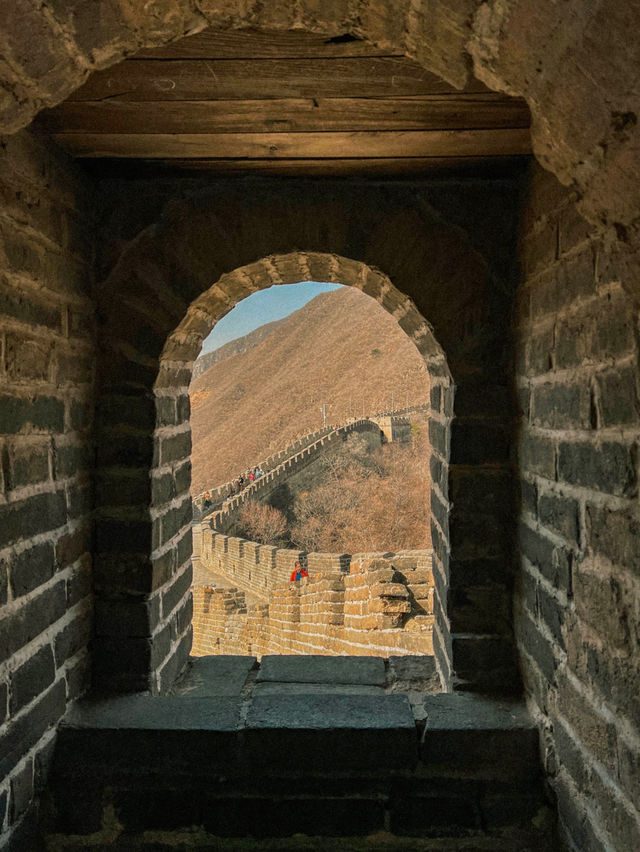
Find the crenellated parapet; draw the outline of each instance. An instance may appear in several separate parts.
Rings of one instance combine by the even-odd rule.
[[[308,653],[374,655],[389,654],[432,654],[433,580],[430,550],[401,552],[396,554],[343,554],[307,553],[263,545],[213,531],[207,524],[201,524],[195,538],[194,557],[197,581],[194,585],[194,654],[232,653]],[[291,583],[290,576],[298,559],[307,569],[309,577]]]

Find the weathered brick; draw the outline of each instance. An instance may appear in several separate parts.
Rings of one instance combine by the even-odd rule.
[[[541,574],[554,585],[570,594],[572,589],[572,570],[573,560],[571,552],[565,548],[557,547],[549,538],[544,535],[544,531],[535,531],[525,524],[519,524],[519,538],[520,552],[533,564],[540,570]]]
[[[0,662],[6,660],[16,651],[32,640],[62,616],[66,610],[65,582],[61,581],[31,599],[20,608],[0,621]]]
[[[92,622],[91,613],[85,612],[79,615],[62,630],[56,636],[54,641],[56,666],[60,668],[66,660],[78,653],[82,648],[86,647],[91,637],[92,627]]]
[[[44,382],[48,380],[52,353],[52,343],[38,338],[32,339],[27,338],[22,335],[7,335],[5,347],[5,361],[7,373],[10,378],[18,382]]]
[[[30,440],[28,444],[16,443],[9,446],[9,472],[7,488],[12,489],[18,488],[31,484],[47,481],[50,476],[49,458],[50,452],[49,439],[35,443]]]
[[[24,765],[11,779],[9,812],[11,822],[16,823],[26,811],[33,797],[34,790],[33,777],[33,761],[30,757]]]
[[[84,524],[77,529],[60,537],[56,543],[55,548],[55,559],[57,570],[63,570],[75,562],[85,553],[90,549],[91,539],[89,526]]]
[[[587,541],[589,547],[597,554],[601,554],[611,561],[633,570],[638,574],[640,563],[640,519],[635,508],[623,509],[615,509],[587,504],[586,511]]]
[[[67,521],[66,502],[64,492],[59,491],[51,493],[37,494],[23,500],[0,506],[0,547],[18,540],[54,530],[63,525]]]
[[[565,642],[563,629],[566,615],[566,608],[558,599],[548,592],[542,584],[540,584],[537,591],[538,599],[538,610],[540,618],[547,626],[558,648],[565,649]]]
[[[546,493],[541,495],[539,499],[538,510],[540,522],[568,540],[572,544],[577,545],[579,538],[579,504],[575,499],[552,493]]]
[[[534,386],[532,393],[532,408],[531,413],[532,421],[537,425],[550,429],[580,428],[585,429],[590,427],[591,394],[588,387],[582,385],[546,384]]]
[[[64,681],[59,679],[50,689],[40,695],[38,699],[29,709],[10,724],[4,734],[0,736],[0,772],[3,776],[8,774],[16,765],[24,754],[37,743],[41,736],[48,728],[57,723],[64,713],[66,701],[66,693]]]
[[[549,479],[555,479],[555,446],[553,440],[545,436],[535,435],[530,432],[523,432],[520,438],[519,449],[520,463],[524,469],[530,473],[536,473]]]
[[[61,400],[51,397],[35,397],[31,399],[2,395],[0,399],[0,432],[11,434],[17,433],[30,427],[35,430],[59,433],[64,430],[64,404]]]
[[[628,446],[622,443],[604,442],[599,445],[583,442],[561,442],[558,448],[558,477],[569,484],[584,486],[620,496],[634,496],[637,489],[637,454],[635,445]]]
[[[55,673],[55,666],[51,646],[47,644],[41,648],[28,660],[11,674],[11,688],[10,709],[12,714],[16,713],[47,688],[54,681]]]
[[[33,326],[42,326],[54,331],[59,332],[61,328],[61,311],[59,306],[52,302],[40,299],[39,294],[25,290],[17,291],[4,286],[0,286],[0,314],[19,320]]]
[[[53,554],[53,545],[49,542],[43,542],[13,557],[10,562],[11,588],[14,598],[18,598],[36,589],[52,577],[55,570],[55,562]]]
[[[160,448],[160,460],[161,464],[166,464],[172,462],[178,461],[189,456],[191,452],[191,433],[188,431],[169,437],[161,439]]]
[[[599,391],[598,400],[598,409],[600,424],[604,427],[625,425],[639,422],[640,414],[640,404],[638,392],[638,374],[636,368],[620,368],[599,373],[596,378]]]
[[[57,444],[55,448],[54,457],[54,475],[55,479],[64,479],[76,475],[78,472],[90,470],[93,464],[93,457],[92,448],[85,443],[81,444]]]

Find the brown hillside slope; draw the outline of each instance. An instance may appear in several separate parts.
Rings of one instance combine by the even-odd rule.
[[[353,416],[362,414],[363,398],[366,413],[389,409],[393,390],[396,408],[404,407],[408,393],[409,406],[428,401],[428,375],[418,352],[394,319],[372,299],[353,288],[346,287],[318,296],[284,320],[278,329],[255,347],[217,363],[191,383],[193,448],[192,492],[195,496],[207,488],[227,481],[274,452],[283,448],[297,436],[320,428],[322,424],[321,404],[326,401],[329,422],[343,422],[349,415],[350,399]]]

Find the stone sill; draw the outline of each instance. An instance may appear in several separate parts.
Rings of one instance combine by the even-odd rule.
[[[90,756],[82,747],[83,742],[103,755],[100,772],[133,770],[140,759],[148,772],[219,772],[227,775],[264,774],[391,773],[437,770],[453,758],[459,770],[485,773],[500,755],[500,773],[521,767],[524,756],[536,763],[537,732],[523,705],[462,693],[434,694],[433,661],[428,657],[395,657],[387,661],[373,657],[283,656],[265,656],[259,665],[254,657],[220,656],[194,658],[171,695],[159,697],[142,694],[80,701],[69,713],[61,726],[59,750],[64,751],[65,770],[79,769]]]

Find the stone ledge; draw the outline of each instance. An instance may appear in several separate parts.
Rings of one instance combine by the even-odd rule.
[[[262,658],[257,680],[261,682],[267,681],[274,682],[363,684],[377,686],[385,686],[386,680],[384,659],[377,657],[361,657],[310,655],[267,655]]]

